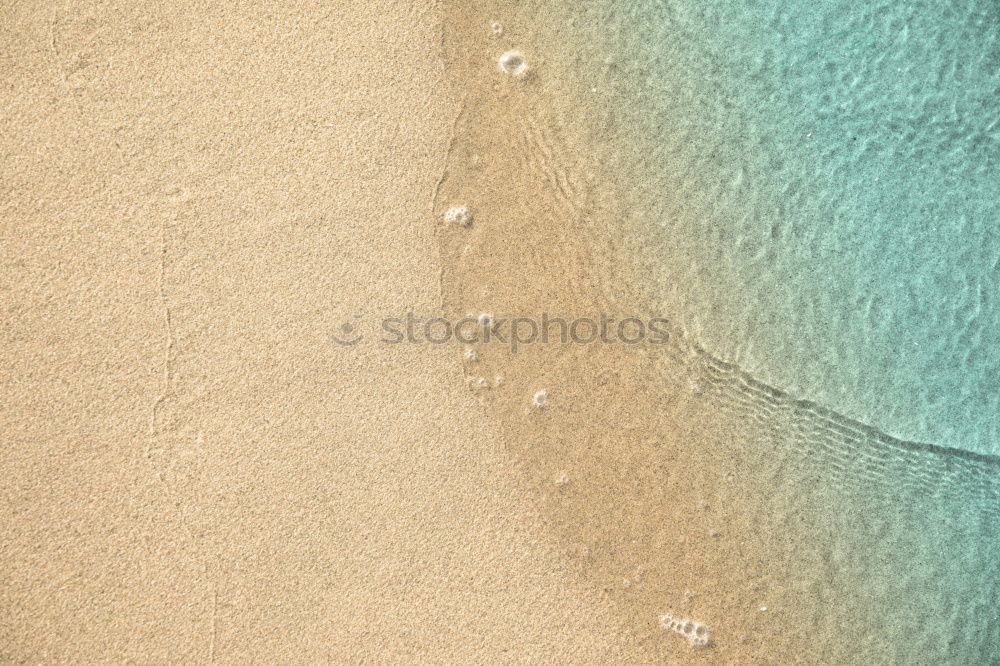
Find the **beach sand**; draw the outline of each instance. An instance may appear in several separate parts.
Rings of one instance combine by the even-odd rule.
[[[708,354],[676,327],[666,345],[576,344],[482,345],[470,359],[463,344],[383,344],[378,340],[383,317],[527,316],[668,318],[641,296],[642,268],[630,265],[616,184],[589,145],[570,71],[555,49],[542,57],[553,33],[534,12],[482,2],[392,2],[327,6],[309,2],[228,6],[98,3],[4,8],[5,69],[3,262],[5,395],[0,425],[3,552],[0,660],[16,663],[913,663],[914,654],[947,654],[957,639],[923,631],[942,608],[946,622],[992,641],[978,605],[993,589],[968,575],[992,559],[997,494],[992,468],[973,456],[942,462],[933,451],[890,438],[762,384]],[[712,639],[705,650],[661,626],[663,615],[705,623]],[[522,52],[528,69],[513,76],[500,67],[503,53]],[[986,589],[966,609],[950,605],[963,584]],[[448,211],[464,205],[472,214],[466,226]],[[338,345],[331,337],[363,336],[356,345]]]
[[[430,2],[282,3],[208,7],[200,3],[68,3],[3,8],[3,170],[4,396],[0,458],[3,544],[0,578],[0,661],[10,663],[486,663],[558,656],[582,663],[633,659],[638,652],[607,599],[568,572],[565,554],[512,473],[511,457],[467,389],[453,349],[335,346],[327,336],[352,315],[440,310],[441,294],[432,204],[458,102],[444,82],[439,11]]]

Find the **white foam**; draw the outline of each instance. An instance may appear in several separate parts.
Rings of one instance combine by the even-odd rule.
[[[511,76],[518,78],[525,76],[528,71],[528,65],[525,56],[519,51],[514,50],[503,53],[499,58],[498,63],[499,67],[502,72]]]
[[[548,393],[546,389],[542,389],[536,393],[533,397],[532,402],[535,407],[540,408],[545,407],[548,402],[549,398]]]
[[[709,643],[711,639],[711,633],[708,627],[702,623],[687,619],[676,619],[670,614],[666,614],[660,618],[661,625],[666,629],[682,635],[687,639],[693,647],[706,647]]]
[[[446,222],[463,226],[468,226],[472,223],[473,217],[472,213],[468,207],[464,206],[456,206],[451,208],[445,213],[444,218]]]

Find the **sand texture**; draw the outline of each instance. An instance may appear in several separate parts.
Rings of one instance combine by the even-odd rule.
[[[678,275],[700,280],[696,261],[658,271],[655,258],[709,244],[703,236],[666,235],[670,252],[653,251],[658,219],[642,219],[644,198],[659,196],[653,168],[624,149],[641,114],[618,103],[644,84],[641,68],[615,67],[627,54],[602,54],[565,3],[403,0],[219,4],[73,1],[2,7],[0,167],[3,398],[0,411],[0,663],[271,664],[753,664],[988,663],[998,653],[1000,463],[989,455],[893,437],[720,359],[683,322]],[[381,321],[408,315],[429,318],[600,317],[670,320],[665,344],[385,344]],[[654,167],[688,185],[701,182],[678,150]],[[702,646],[683,635],[684,619],[704,625]],[[663,207],[676,221],[692,210],[677,198]]]

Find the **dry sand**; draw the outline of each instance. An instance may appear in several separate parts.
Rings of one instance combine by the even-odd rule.
[[[499,433],[467,386],[454,348],[335,347],[326,336],[351,314],[441,309],[441,270],[432,201],[459,101],[444,81],[439,12],[434,2],[320,3],[75,2],[7,4],[0,12],[2,113],[3,391],[0,461],[0,661],[7,663],[474,663],[536,660],[590,663],[644,659],[612,602],[572,571],[563,542],[546,527]]]

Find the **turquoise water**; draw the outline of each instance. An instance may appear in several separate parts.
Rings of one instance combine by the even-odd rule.
[[[636,233],[634,253],[652,283],[651,294],[713,353],[764,381],[901,438],[987,454],[1000,454],[1000,4],[990,0],[948,3],[917,2],[735,3],[714,0],[702,3],[660,2],[574,9],[575,20],[567,29],[592,33],[588,53],[577,53],[576,69],[593,82],[594,140],[604,147],[608,171],[622,174],[616,190],[628,193],[620,210],[624,225]]]
[[[599,460],[613,498],[590,518],[596,525],[643,505],[649,511],[612,536],[658,544],[679,542],[672,503],[693,492],[728,522],[703,550],[681,538],[681,567],[655,546],[643,556],[651,574],[629,591],[624,607],[640,628],[679,603],[693,580],[714,582],[702,601],[690,599],[691,615],[715,623],[716,646],[704,653],[704,663],[991,664],[1000,656],[1000,305],[1000,5],[984,3],[807,4],[655,1],[568,3],[453,3],[469,41],[456,40],[451,53],[463,97],[446,186],[466,197],[530,177],[539,185],[517,195],[538,200],[529,215],[544,232],[581,236],[607,304],[647,303],[678,325],[669,350],[649,354],[652,381],[637,394],[660,394],[648,422],[669,424],[654,436],[607,432],[578,412],[573,440],[588,451],[594,441],[631,448]],[[605,593],[635,564],[595,528],[603,565],[585,565],[589,578]],[[627,473],[631,449],[645,440],[676,442],[676,450],[652,454],[656,472],[641,482]],[[503,80],[495,60],[511,48],[526,55],[530,76]],[[588,522],[561,514],[555,502],[553,524],[564,525],[573,546]],[[519,155],[490,166],[495,141]],[[551,443],[542,438],[527,449],[544,452]],[[505,26],[500,37],[488,29],[493,20]]]
[[[1000,8],[995,2],[853,4],[642,1],[625,5],[608,2],[528,6],[511,25],[509,46],[524,46],[544,95],[555,102],[552,124],[585,157],[586,220],[559,223],[593,231],[599,247],[613,247],[638,274],[619,269],[619,280],[640,288],[705,354],[687,386],[711,405],[707,420],[733,418],[745,432],[725,438],[735,481],[719,486],[740,500],[727,509],[779,567],[767,584],[786,592],[801,613],[765,630],[792,637],[777,663],[996,664],[1000,650],[1000,232]]]

